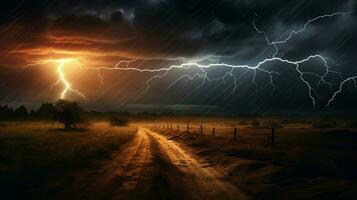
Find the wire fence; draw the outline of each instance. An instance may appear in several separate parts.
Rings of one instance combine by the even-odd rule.
[[[210,123],[205,124],[189,123],[165,123],[163,124],[154,124],[150,127],[160,131],[170,131],[178,133],[199,134],[208,137],[213,137],[231,140],[231,141],[235,142],[262,145],[273,147],[276,145],[276,137],[277,129],[276,125],[254,127],[250,126],[242,125],[226,125]]]

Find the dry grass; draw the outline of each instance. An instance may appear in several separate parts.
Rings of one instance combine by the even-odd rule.
[[[137,129],[133,127],[114,128],[105,123],[96,123],[87,129],[80,129],[68,131],[61,130],[61,125],[54,124],[46,122],[8,122],[0,124],[0,190],[3,197],[10,196],[13,198],[24,198],[28,195],[33,195],[42,187],[51,182],[55,182],[56,179],[62,178],[69,174],[78,170],[95,167],[97,162],[104,159],[110,159],[113,152],[117,151],[121,145],[129,141]]]
[[[59,179],[70,182],[72,177],[68,175],[80,170],[94,168],[98,166],[99,161],[111,158],[112,153],[119,149],[121,145],[130,140],[136,131],[136,126],[145,126],[149,127],[172,124],[173,130],[162,128],[156,130],[187,146],[197,154],[211,164],[221,168],[227,173],[227,179],[235,184],[257,199],[357,199],[357,133],[354,120],[336,119],[336,128],[313,128],[314,122],[321,122],[321,119],[306,119],[294,118],[288,119],[276,118],[248,118],[244,119],[202,118],[181,118],[162,119],[154,121],[143,121],[132,123],[133,127],[112,127],[105,123],[96,123],[86,129],[80,129],[68,131],[62,130],[60,125],[43,122],[14,122],[0,123],[0,191],[4,197],[11,195],[14,198],[27,198],[23,195],[35,194],[44,187],[57,190],[62,190],[58,185],[51,187]],[[271,132],[271,127],[274,123],[279,125],[276,134],[276,144],[274,148],[270,148],[267,144],[267,137]],[[238,128],[238,142],[233,141],[234,128]],[[190,123],[190,133],[185,132],[187,123]],[[200,125],[203,125],[203,134],[200,133]],[[215,127],[215,136],[211,134]]]
[[[169,137],[193,149],[197,154],[213,164],[222,167],[227,173],[231,181],[250,194],[258,199],[349,199],[357,198],[357,156],[357,130],[352,127],[345,128],[349,121],[336,119],[335,128],[314,128],[313,124],[317,121],[321,123],[321,119],[293,119],[271,118],[249,119],[203,119],[198,118],[190,120],[172,119],[160,124],[173,124],[173,132],[166,128],[155,129],[165,134]],[[267,144],[267,138],[271,133],[271,126],[274,122],[279,124],[276,134],[276,144],[274,148],[270,148]],[[233,141],[234,128],[238,128],[238,142]],[[185,132],[188,121],[190,125],[190,133]],[[213,127],[215,127],[215,136],[211,135]],[[200,125],[203,125],[203,134],[200,133]],[[180,132],[176,127],[180,126]]]

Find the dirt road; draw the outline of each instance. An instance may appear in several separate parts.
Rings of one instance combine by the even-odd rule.
[[[144,128],[139,128],[135,138],[128,144],[110,161],[103,163],[101,168],[86,172],[82,174],[76,175],[76,179],[64,192],[60,194],[60,199],[166,199],[248,199],[240,190],[225,180],[223,174],[213,166],[209,166],[203,161],[192,154],[186,149],[175,142],[159,134]]]

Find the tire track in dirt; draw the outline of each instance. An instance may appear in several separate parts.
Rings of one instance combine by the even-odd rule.
[[[148,136],[144,131],[138,130],[137,136],[135,139],[139,141],[133,141],[134,145],[125,149],[120,155],[118,155],[117,163],[114,163],[112,168],[117,172],[113,174],[116,178],[116,180],[120,179],[120,185],[116,184],[116,187],[120,187],[119,188],[112,197],[115,199],[125,199],[125,197],[134,192],[138,184],[142,179],[142,174],[145,167],[151,163],[152,159],[152,154],[149,141]],[[109,172],[112,171],[109,169],[105,169]],[[119,163],[121,167],[117,168]]]
[[[120,151],[114,156],[112,160],[103,163],[100,169],[91,170],[81,173],[75,175],[76,179],[71,185],[66,188],[64,192],[60,194],[58,199],[126,199],[125,197],[132,193],[141,179],[143,169],[147,164],[151,162],[152,157],[150,147],[148,136],[144,131],[138,130],[135,137],[127,144],[122,147],[122,151]]]
[[[169,140],[165,137],[148,129],[140,128],[140,130],[145,131],[149,136],[158,146],[159,151],[154,154],[160,154],[166,162],[171,163],[172,167],[176,168],[184,174],[178,179],[184,187],[183,189],[188,197],[187,199],[242,199],[248,199],[248,197],[240,190],[228,182],[224,180],[224,175],[218,170],[211,166],[206,165],[192,154],[183,148],[179,146],[176,142]],[[172,174],[172,176],[178,176],[173,174]]]
[[[201,161],[176,143],[159,134],[144,128],[139,128],[134,138],[128,144],[124,145],[118,153],[114,155],[112,160],[103,162],[99,168],[75,174],[75,180],[58,196],[60,197],[51,199],[117,199],[123,200],[150,199],[166,199],[176,200],[185,199],[189,200],[208,199],[247,199],[247,197],[238,189],[228,182],[224,180],[224,175],[213,167],[208,167]]]

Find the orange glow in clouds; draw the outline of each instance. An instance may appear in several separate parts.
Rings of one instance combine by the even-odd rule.
[[[80,92],[72,87],[70,82],[66,79],[66,74],[65,76],[64,70],[65,64],[70,64],[77,63],[78,65],[78,61],[74,59],[59,59],[55,61],[59,63],[57,67],[58,80],[57,81],[53,86],[58,85],[63,85],[63,89],[60,95],[60,99],[65,99],[68,93],[75,93],[85,99],[87,97]]]

